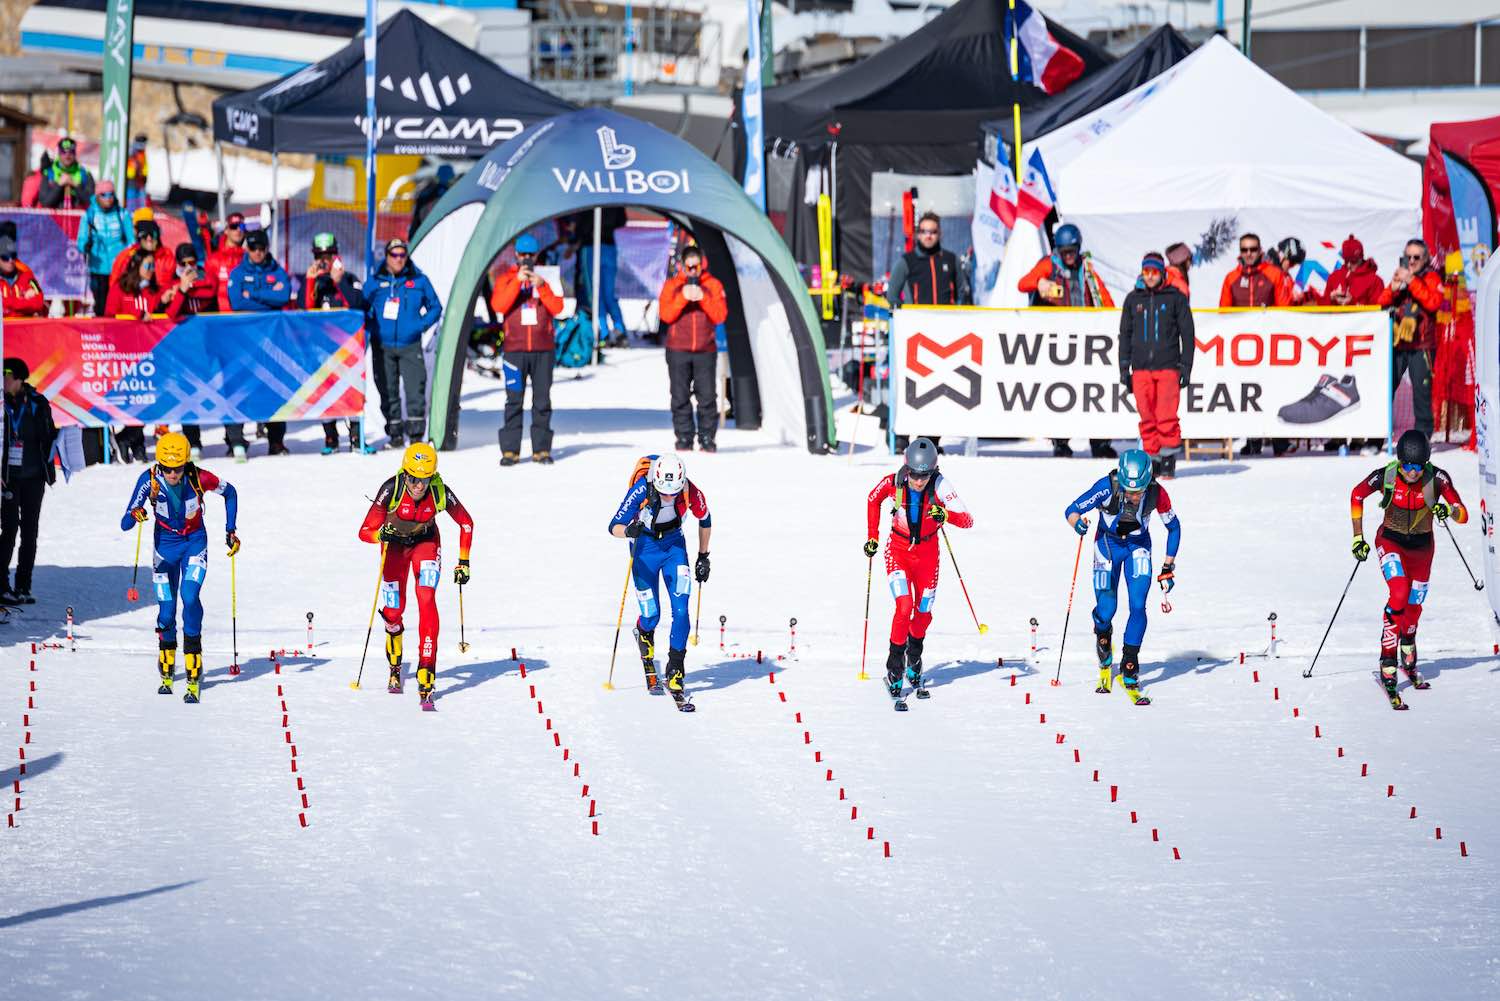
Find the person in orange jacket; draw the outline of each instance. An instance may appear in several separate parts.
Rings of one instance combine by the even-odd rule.
[[[690,393],[697,398],[696,435],[701,451],[715,452],[718,415],[716,392],[717,346],[716,327],[727,319],[728,307],[723,285],[707,271],[701,248],[690,245],[682,252],[679,270],[667,280],[659,296],[659,318],[666,327],[665,354],[669,372],[672,419],[677,451],[690,451],[695,434],[694,414],[690,406]]]
[[[1377,299],[1377,305],[1391,310],[1393,343],[1392,370],[1392,390],[1393,396],[1404,374],[1410,374],[1415,427],[1430,438],[1434,427],[1431,399],[1432,373],[1432,357],[1436,344],[1437,313],[1443,304],[1444,292],[1441,274],[1433,267],[1427,246],[1422,240],[1413,239],[1406,244],[1402,265],[1394,272],[1390,283]]]
[[[499,432],[502,466],[514,466],[519,460],[526,383],[531,382],[533,400],[531,432],[532,461],[542,464],[552,464],[550,452],[552,442],[550,393],[555,362],[554,318],[563,310],[563,301],[535,271],[539,243],[528,232],[515,240],[517,263],[498,276],[489,302],[494,315],[503,317],[502,357],[519,372],[515,387],[507,380],[504,424]]]
[[[1221,286],[1220,307],[1286,307],[1291,305],[1291,287],[1280,268],[1265,260],[1260,238],[1255,233],[1245,233],[1239,239],[1239,263],[1226,275]]]
[[[0,236],[0,313],[7,317],[43,317],[47,315],[47,305],[42,289],[33,271],[17,257],[16,241],[8,235]]]

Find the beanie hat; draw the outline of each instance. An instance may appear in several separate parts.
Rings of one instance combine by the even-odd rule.
[[[4,359],[3,365],[4,373],[23,382],[29,378],[29,368],[24,360],[18,357],[10,357]]]
[[[1165,261],[1161,254],[1154,251],[1150,251],[1145,254],[1141,263],[1141,271],[1143,272],[1148,269],[1154,269],[1164,274],[1165,272]]]
[[[1351,234],[1341,245],[1341,256],[1346,263],[1364,259],[1364,249],[1362,243]]]

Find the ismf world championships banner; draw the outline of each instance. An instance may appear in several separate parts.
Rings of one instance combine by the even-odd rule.
[[[176,324],[166,320],[66,319],[7,320],[4,327],[6,353],[27,361],[33,385],[50,399],[58,425],[207,424],[358,417],[364,405],[365,336],[361,314],[351,311],[198,315]]]
[[[895,312],[892,324],[892,378],[896,433],[993,437],[1131,437],[1139,432],[1133,396],[1121,382],[1118,362],[1119,310],[1059,309],[907,308]],[[1390,429],[1391,339],[1388,314],[1373,309],[1255,310],[1194,310],[1196,348],[1189,386],[1181,390],[1179,410],[1184,437],[1384,437]]]

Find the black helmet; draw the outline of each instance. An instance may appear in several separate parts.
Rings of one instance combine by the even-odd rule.
[[[938,452],[932,441],[924,437],[920,437],[913,440],[906,449],[904,454],[905,466],[910,474],[918,476],[928,476],[936,472],[938,461]]]
[[[1396,451],[1397,460],[1402,464],[1419,464],[1424,465],[1429,462],[1431,454],[1429,442],[1426,436],[1420,431],[1414,428],[1404,432],[1398,440]]]

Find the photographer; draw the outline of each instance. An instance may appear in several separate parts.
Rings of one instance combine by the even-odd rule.
[[[306,310],[327,310],[350,309],[362,312],[364,307],[363,289],[360,282],[347,272],[340,256],[336,236],[330,232],[322,232],[314,235],[312,243],[313,260],[305,275],[300,300]],[[320,454],[327,455],[337,452],[339,444],[338,423],[335,419],[322,422],[326,441]],[[360,420],[352,417],[349,422],[349,447],[352,452],[360,446]]]
[[[503,317],[504,336],[502,346],[504,360],[516,368],[520,376],[514,389],[508,383],[504,424],[499,433],[502,466],[514,466],[519,460],[526,383],[532,386],[531,456],[534,463],[551,464],[551,389],[555,359],[554,319],[564,306],[562,301],[535,271],[539,245],[534,237],[525,233],[514,242],[517,263],[498,277],[489,303],[494,314]]]
[[[669,372],[671,408],[676,450],[691,451],[695,435],[694,414],[690,404],[690,395],[697,397],[696,436],[701,451],[715,452],[718,417],[716,388],[717,352],[716,326],[725,321],[729,313],[723,285],[707,271],[701,249],[690,245],[683,250],[680,270],[666,282],[659,296],[659,316],[667,329],[665,354]]]
[[[35,561],[40,513],[46,487],[55,481],[55,471],[50,458],[56,433],[50,404],[46,398],[27,383],[29,368],[24,360],[14,357],[4,360],[3,384],[6,413],[6,438],[4,451],[0,453],[0,479],[5,484],[0,502],[0,569],[4,574],[5,586],[0,591],[0,604],[32,604],[34,600],[31,594],[32,574]],[[14,584],[10,584],[9,563],[19,534],[19,547]]]

